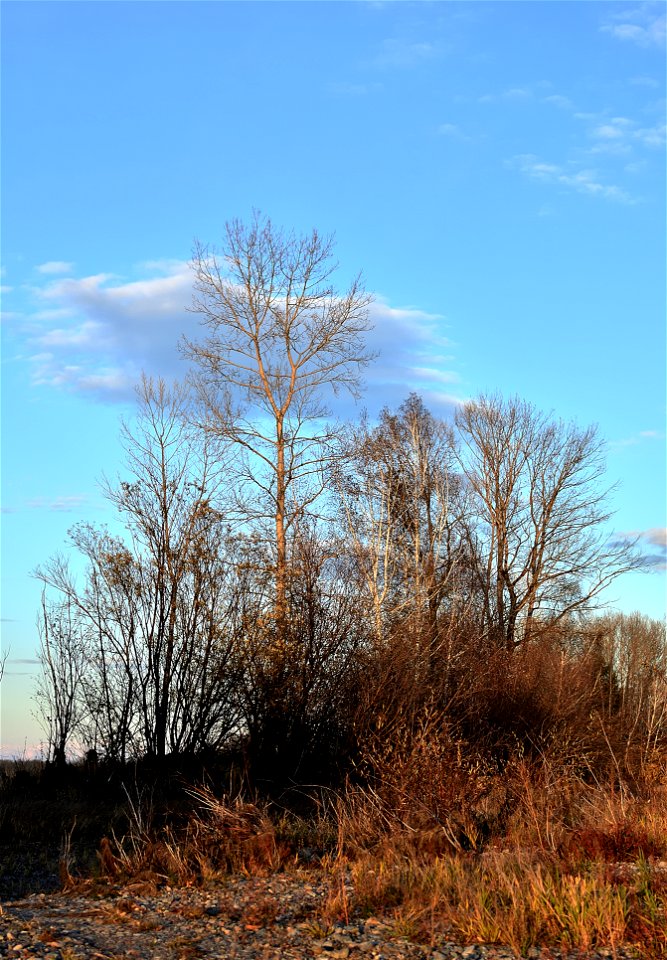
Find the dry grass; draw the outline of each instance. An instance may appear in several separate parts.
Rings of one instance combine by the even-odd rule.
[[[188,791],[197,807],[177,834],[169,826],[158,832],[147,827],[148,816],[131,804],[131,828],[124,838],[103,841],[100,850],[100,872],[111,880],[155,885],[166,878],[179,884],[206,883],[230,872],[265,874],[297,865],[299,846],[329,848],[320,862],[331,877],[331,892],[320,919],[321,930],[359,915],[382,915],[397,935],[436,945],[442,938],[505,944],[520,953],[539,945],[569,950],[635,948],[643,958],[667,957],[667,766],[658,751],[630,781],[611,757],[605,775],[584,756],[574,762],[571,746],[555,745],[530,757],[519,747],[500,769],[467,748],[434,716],[430,716],[369,761],[379,773],[363,787],[349,788],[314,807],[314,816],[299,818],[239,798],[220,798],[205,787]],[[253,923],[271,922],[276,904],[258,904]]]
[[[416,743],[417,763],[396,763],[393,775],[383,763],[384,781],[375,788],[351,792],[339,805],[338,881],[325,911],[327,921],[356,912],[388,916],[398,934],[434,944],[442,937],[506,944],[520,952],[538,944],[573,949],[636,947],[645,958],[667,956],[667,855],[667,765],[656,756],[634,792],[612,775],[604,785],[582,765],[579,770],[553,753],[529,761],[519,753],[492,782],[486,770],[453,756],[452,784],[432,786],[433,778],[448,776],[440,753],[433,768],[423,764],[424,745],[419,735]],[[459,787],[463,775],[474,781],[477,769],[480,778],[465,798]],[[481,823],[496,827],[484,835]]]
[[[101,876],[114,881],[156,883],[167,881],[182,885],[206,882],[232,872],[257,875],[263,875],[279,870],[291,853],[286,845],[277,840],[276,829],[267,812],[257,805],[239,799],[216,798],[208,788],[195,788],[188,792],[197,802],[198,809],[189,818],[184,828],[178,831],[168,825],[160,831],[152,830],[138,810],[134,810],[130,831],[122,837],[103,838],[98,855]]]
[[[354,890],[346,905],[337,888],[328,907],[329,915],[357,910],[366,915],[381,914],[390,916],[397,931],[433,945],[443,936],[459,938],[466,942],[485,942],[505,944],[520,952],[539,943],[584,950],[603,946],[613,948],[641,942],[646,956],[661,956],[661,944],[667,943],[667,924],[664,916],[666,888],[646,862],[630,884],[592,865],[586,873],[565,873],[558,865],[520,851],[507,851],[481,855],[437,857],[429,860],[385,852],[381,858],[369,855],[347,866]]]

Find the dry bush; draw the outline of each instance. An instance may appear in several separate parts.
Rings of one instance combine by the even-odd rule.
[[[385,736],[384,725],[378,722],[361,760],[366,777],[366,786],[355,791],[349,791],[338,811],[344,845],[368,846],[385,836],[402,834],[412,847],[435,853],[448,849],[471,849],[481,845],[488,822],[499,816],[506,797],[491,765],[455,736],[442,711],[427,707],[416,716],[408,714],[400,725],[394,721],[391,737]]]
[[[340,875],[324,912],[328,922],[355,911],[383,914],[392,921],[395,931],[434,943],[445,934],[467,940],[505,943],[520,951],[539,943],[580,950],[639,945],[644,957],[660,956],[667,934],[665,911],[665,872],[658,858],[667,854],[667,763],[658,743],[630,770],[628,740],[633,735],[621,711],[616,710],[613,678],[592,650],[584,648],[568,653],[555,641],[518,650],[512,657],[500,652],[462,672],[444,709],[423,706],[416,691],[402,713],[394,709],[367,731],[362,763],[366,786],[349,789],[338,805]],[[343,881],[351,876],[351,892]]]
[[[289,852],[277,841],[275,827],[266,810],[253,803],[246,802],[240,796],[234,799],[218,798],[207,788],[194,788],[191,792],[200,804],[202,812],[190,823],[192,841],[199,857],[203,858],[202,863],[210,864],[213,869],[224,872],[238,872],[258,874],[270,873],[280,868]]]
[[[98,855],[100,872],[103,877],[117,882],[142,881],[160,883],[167,880],[184,885],[199,882],[232,872],[263,875],[280,869],[289,855],[289,848],[277,841],[275,828],[266,811],[238,797],[234,799],[218,798],[208,788],[200,787],[188,791],[200,806],[180,829],[168,826],[158,831],[135,815],[128,832],[121,838],[103,838]]]
[[[594,657],[569,650],[555,637],[527,644],[510,653],[505,650],[471,650],[461,667],[456,694],[449,711],[466,739],[490,751],[501,764],[520,747],[527,755],[535,755],[555,743],[559,743],[563,760],[592,763],[601,755],[604,761],[608,759],[608,746],[603,731],[591,718],[607,715],[608,697],[605,678]]]

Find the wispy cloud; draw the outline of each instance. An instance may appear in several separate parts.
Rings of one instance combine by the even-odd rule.
[[[485,94],[478,97],[478,103],[482,104],[489,103],[497,103],[502,101],[519,102],[527,102],[533,100],[535,95],[530,87],[510,87],[498,92]]]
[[[36,267],[37,272],[43,275],[61,275],[71,273],[74,267],[74,263],[63,261],[48,261]]]
[[[61,496],[54,499],[50,498],[34,498],[26,501],[26,506],[30,509],[44,509],[57,512],[71,512],[87,503],[88,498],[84,495],[71,495],[67,496]]]
[[[649,570],[661,571],[667,569],[667,528],[660,527],[643,530],[625,531],[618,536],[622,540],[636,541],[641,553],[642,566]]]
[[[642,47],[661,47],[665,45],[667,20],[663,3],[642,3],[637,6],[620,11],[609,16],[601,26],[601,30],[620,40],[633,42]]]
[[[634,199],[625,191],[616,185],[603,182],[599,173],[596,169],[581,169],[577,170],[572,167],[546,162],[533,154],[519,154],[508,163],[523,175],[533,180],[563,187],[581,194],[622,203],[633,203]]]
[[[644,442],[653,440],[664,441],[665,435],[663,431],[655,430],[643,430],[632,436],[610,441],[609,446],[610,450],[621,450],[628,447],[636,446]]]
[[[662,119],[649,126],[643,126],[633,119],[621,116],[605,117],[598,117],[594,115],[586,114],[580,117],[592,123],[588,132],[589,139],[593,140],[593,146],[589,149],[588,153],[631,153],[636,146],[652,149],[660,149],[664,147],[666,136],[666,124]]]

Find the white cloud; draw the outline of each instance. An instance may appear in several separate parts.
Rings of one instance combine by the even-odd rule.
[[[546,163],[533,154],[522,154],[514,157],[509,163],[523,174],[531,179],[564,187],[582,194],[624,203],[633,203],[633,198],[627,193],[616,185],[603,183],[596,169],[582,169],[575,172],[558,164]]]
[[[181,260],[144,263],[145,271],[159,275],[124,283],[111,274],[103,273],[82,278],[65,278],[52,282],[37,291],[37,299],[49,306],[32,314],[29,332],[30,343],[37,350],[33,358],[33,382],[87,394],[98,399],[123,401],[132,398],[134,386],[142,370],[171,378],[183,375],[184,363],[176,348],[182,333],[196,333],[197,319],[185,309],[192,299],[192,278],[188,264]]]
[[[34,339],[39,346],[46,348],[84,348],[99,349],[103,336],[103,326],[98,323],[88,321],[71,328],[57,328],[49,331]]]
[[[444,334],[446,323],[443,315],[430,313],[411,307],[400,308],[391,306],[380,295],[371,308],[370,314],[374,327],[368,338],[369,349],[379,352],[378,358],[366,371],[368,390],[364,400],[373,414],[384,405],[396,406],[412,391],[416,391],[440,414],[460,401],[449,392],[439,389],[440,385],[458,383],[459,376],[452,368],[451,342]]]
[[[627,9],[614,14],[601,26],[601,30],[620,40],[633,42],[643,47],[649,47],[654,46],[661,47],[665,46],[667,19],[664,12],[664,4],[643,3],[635,7]]]
[[[613,153],[628,153],[637,145],[649,148],[661,148],[665,145],[666,129],[665,121],[661,120],[650,126],[640,127],[637,122],[626,117],[599,118],[592,118],[587,114],[586,119],[595,119],[594,125],[589,129],[589,137],[596,142],[589,152],[594,153],[608,152]]]
[[[605,139],[616,139],[624,137],[626,133],[626,128],[630,121],[625,118],[616,118],[609,123],[600,125],[593,130],[592,135],[598,137]]]
[[[49,261],[35,267],[38,273],[45,275],[55,275],[68,274],[72,272],[74,264],[70,262],[60,261]]]
[[[660,148],[664,147],[666,139],[667,125],[663,122],[659,122],[652,127],[646,128],[640,128],[634,131],[632,136],[646,146],[651,147]]]
[[[177,348],[182,334],[194,340],[200,336],[199,317],[187,309],[192,300],[192,274],[186,261],[165,261],[142,264],[144,271],[158,274],[126,283],[106,273],[80,278],[66,278],[52,282],[34,292],[41,308],[24,323],[34,383],[83,395],[105,402],[133,400],[135,385],[142,371],[170,379],[184,376],[186,365]],[[450,344],[443,332],[444,318],[412,307],[393,308],[380,296],[371,308],[370,317],[375,327],[368,336],[369,349],[381,355],[364,373],[369,386],[365,401],[377,410],[386,403],[400,402],[410,390],[417,390],[436,405],[451,405],[455,400],[440,387],[456,383],[458,378],[451,368]]]

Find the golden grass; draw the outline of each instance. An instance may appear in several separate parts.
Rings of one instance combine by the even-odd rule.
[[[667,803],[667,765],[657,756],[633,791],[613,777],[603,784],[586,770],[558,764],[553,757],[542,756],[539,761],[516,758],[506,766],[500,785],[507,814],[494,833],[484,836],[479,826],[488,813],[491,791],[486,773],[485,787],[471,792],[472,802],[442,803],[446,790],[437,792],[438,806],[428,809],[428,798],[437,796],[433,787],[421,790],[413,769],[408,783],[395,781],[387,788],[351,791],[338,805],[338,870],[351,881],[351,890],[335,884],[324,914],[329,922],[342,912],[385,916],[398,934],[435,945],[441,937],[508,945],[520,953],[537,944],[575,950],[636,948],[642,957],[667,957],[667,861]]]

